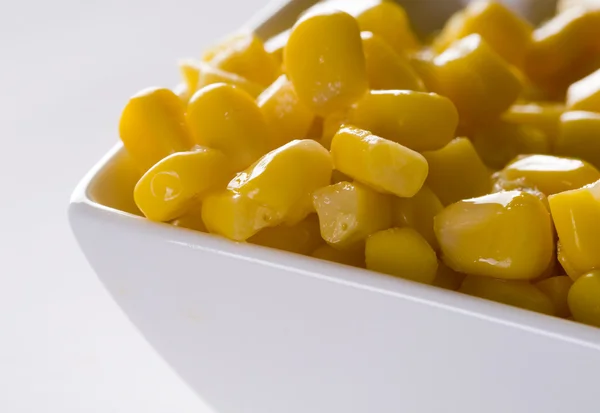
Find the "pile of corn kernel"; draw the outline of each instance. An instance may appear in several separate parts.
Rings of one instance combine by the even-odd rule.
[[[394,2],[374,0],[348,2],[331,0],[307,10],[291,29],[265,41],[250,33],[239,33],[220,42],[198,60],[190,59],[179,63],[184,83],[174,91],[166,88],[146,89],[132,97],[123,111],[119,133],[127,151],[143,173],[133,192],[136,205],[147,218],[254,244],[271,247],[392,275],[600,327],[600,24],[600,9],[569,7],[536,29],[505,6],[493,1],[476,1],[452,17],[441,31],[424,43],[415,35],[404,9]]]

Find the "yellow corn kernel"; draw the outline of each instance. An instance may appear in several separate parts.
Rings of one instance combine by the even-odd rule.
[[[509,63],[518,67],[522,65],[531,40],[533,26],[503,5],[495,1],[472,1],[466,8],[459,12],[457,17],[451,18],[435,41],[433,46],[438,52],[442,52],[453,42],[472,34],[479,34],[490,46],[494,51]]]
[[[522,191],[527,192],[539,198],[542,202],[548,211],[550,210],[547,196],[543,193],[534,185],[525,178],[519,178],[512,180],[505,179],[501,171],[492,175],[493,186],[492,189],[492,193],[495,193],[507,191]]]
[[[554,308],[551,300],[539,289],[528,282],[522,281],[512,281],[472,276],[467,276],[463,282],[459,291],[465,294],[506,304],[532,311],[550,315],[554,315]]]
[[[427,162],[422,155],[395,142],[378,137],[364,130],[348,126],[343,128],[334,136],[331,146],[331,153],[335,168],[341,172],[364,184],[378,191],[392,194],[403,197],[412,197],[420,190],[427,176],[428,170]]]
[[[277,62],[282,63],[283,61],[283,51],[286,44],[288,40],[291,30],[286,30],[272,37],[265,42],[264,48]]]
[[[422,153],[429,165],[429,173],[426,182],[445,206],[462,199],[480,196],[490,192],[491,186],[490,173],[479,157],[471,142],[465,138],[456,138],[440,150]]]
[[[324,244],[311,253],[312,257],[337,263],[361,268],[365,267],[364,249],[362,248],[355,250],[350,250],[342,251],[334,248],[328,244]]]
[[[545,154],[550,152],[550,141],[546,134],[536,127],[525,125],[514,124],[499,120],[480,128],[476,128],[472,136],[472,142],[479,155],[486,165],[496,170],[502,169],[505,165],[519,155],[524,154]]]
[[[268,151],[269,145],[269,130],[264,116],[251,96],[242,90],[230,85],[220,83],[205,87],[194,94],[188,105],[187,119],[195,141],[201,145],[221,150],[228,157],[234,170],[239,171],[247,167]]]
[[[433,76],[434,80],[432,86],[426,85],[433,91],[450,98],[456,106],[462,121],[468,124],[481,124],[488,120],[493,119],[505,111],[515,102],[521,91],[522,87],[520,80],[510,66],[498,56],[478,34],[473,34],[451,44],[446,51],[434,58]]]
[[[453,103],[445,97],[432,93],[393,90],[389,91],[371,91],[352,107],[348,114],[348,124],[370,131],[378,136],[394,141],[416,151],[434,150],[442,148],[455,137],[455,131],[458,124],[458,113]]]
[[[192,94],[198,89],[198,85],[200,74],[200,68],[201,62],[195,59],[183,59],[178,62],[179,69],[184,82],[187,87],[187,89]]]
[[[248,197],[237,193],[231,190],[225,189],[225,190],[214,192],[205,197],[202,203],[202,220],[210,233],[218,234],[235,241],[244,241],[251,237],[264,228],[280,225],[281,221],[277,213],[273,211],[270,207],[261,205]]]
[[[591,270],[600,269],[600,226],[600,181],[579,189],[556,194],[549,197],[549,203],[555,227],[560,241],[559,260],[569,275],[573,279]]]
[[[378,193],[358,183],[340,182],[340,183],[326,187],[316,191],[313,196],[313,203],[319,217],[321,229],[321,235],[324,240],[337,249],[349,249],[358,245],[371,234],[390,227],[392,222],[391,211],[392,200],[390,196]]]
[[[569,277],[574,281],[582,275],[582,272],[570,264],[564,254],[560,240],[557,243],[557,258],[560,266]]]
[[[434,229],[443,254],[444,262],[453,269],[466,274],[508,279],[530,280],[539,277],[549,266],[554,254],[554,234],[550,215],[540,199],[533,195],[522,191],[511,191],[492,194],[477,198],[460,201],[448,207],[434,218]]]
[[[600,327],[600,307],[597,302],[600,302],[600,271],[592,271],[580,277],[571,287],[568,294],[568,306],[575,320],[593,326]]]
[[[554,276],[538,282],[534,285],[540,290],[549,297],[553,305],[555,315],[565,318],[571,315],[568,305],[567,299],[569,291],[573,283],[568,276]]]
[[[300,100],[315,113],[322,116],[341,110],[358,100],[369,89],[359,27],[355,19],[347,13],[336,11],[325,13],[306,13],[294,26],[284,50],[284,63],[288,76],[292,82]]]
[[[437,287],[449,290],[457,291],[461,286],[462,283],[466,276],[453,270],[449,267],[443,263],[443,261],[438,260],[438,267],[435,278],[432,284]]]
[[[226,83],[237,87],[248,92],[251,96],[256,97],[263,91],[264,87],[248,80],[236,74],[219,69],[208,64],[194,59],[186,59],[179,62],[180,70],[188,91],[191,91],[190,98],[197,90],[209,85],[217,83]]]
[[[267,86],[276,80],[281,73],[280,66],[276,59],[265,50],[263,42],[255,35],[250,33],[240,33],[226,39],[218,45],[214,47],[203,56],[203,60],[212,66],[228,72],[234,73],[260,85]]]
[[[547,89],[561,93],[572,83],[590,74],[599,67],[596,56],[600,48],[597,41],[600,36],[600,10],[590,11],[577,7],[566,10],[547,22],[534,31],[532,43],[525,62],[525,71],[528,77],[537,84]]]
[[[294,89],[292,84],[285,75],[282,75],[258,97],[257,103],[263,114],[270,129],[271,147],[275,148],[285,144],[295,139],[302,139],[306,136],[313,122],[315,117],[305,105],[300,102]]]
[[[418,76],[406,58],[398,54],[380,37],[370,32],[361,32],[362,41],[365,58],[367,74],[370,88],[376,90],[387,90],[396,89],[405,90],[426,91],[423,82]]]
[[[543,155],[525,155],[520,156],[501,171],[500,175],[503,179],[510,180],[524,179],[547,196],[569,190],[580,188],[586,185],[594,182],[600,179],[600,173],[597,169],[587,162],[575,159]]]
[[[157,221],[169,221],[182,215],[209,192],[225,185],[232,174],[227,165],[227,158],[220,151],[206,148],[198,148],[194,151],[174,153],[160,161],[145,173],[135,186],[134,197],[136,204],[147,218]]]
[[[411,228],[393,228],[374,233],[367,238],[365,248],[366,268],[375,271],[427,284],[431,284],[436,277],[438,262],[435,252],[427,242],[418,232]]]
[[[250,198],[261,205],[269,207],[278,221],[292,225],[301,221],[312,211],[312,194],[315,190],[329,185],[333,168],[331,154],[316,141],[308,140],[295,140],[270,152],[246,170],[238,174],[228,185],[228,189]]]
[[[432,247],[435,250],[440,249],[433,228],[433,220],[436,215],[441,212],[444,208],[439,199],[428,186],[424,185],[419,192],[411,198],[394,198],[392,204],[393,224],[398,227],[409,227],[414,229],[421,234],[424,238]]]
[[[323,122],[322,135],[320,141],[326,149],[330,149],[332,140],[345,122],[346,124],[348,115],[347,111],[339,111],[331,114],[324,118]]]
[[[191,207],[188,211],[178,218],[172,221],[171,220],[171,224],[178,227],[189,229],[201,232],[208,232],[208,231],[202,219],[202,207],[201,203],[197,203],[197,204]]]
[[[320,235],[320,228],[318,218],[315,214],[311,214],[305,219],[299,223],[293,226],[279,225],[275,227],[265,228],[247,240],[250,243],[305,255],[309,254],[317,248],[323,241]]]
[[[565,108],[564,104],[558,103],[531,102],[529,103],[522,103],[513,105],[508,111],[503,114],[502,119],[506,122],[517,125],[531,126],[542,130],[548,138],[552,149],[559,133],[561,115],[565,112]]]
[[[119,126],[120,137],[129,154],[141,170],[145,172],[160,160],[173,153],[190,150],[193,145],[185,120],[185,108],[179,97],[170,90],[165,88],[151,88],[143,90],[131,98],[122,113]]]
[[[600,70],[598,70],[588,76],[572,84],[567,91],[567,107],[571,110],[575,111],[579,110],[583,111],[600,112]]]
[[[575,112],[565,112],[561,117],[560,122],[560,131],[556,140],[554,151],[557,155],[578,158],[589,162],[597,168],[600,168],[600,137],[600,113],[573,111]]]

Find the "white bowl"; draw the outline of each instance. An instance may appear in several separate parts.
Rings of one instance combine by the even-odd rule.
[[[72,196],[69,212],[71,226],[84,253],[101,280],[138,329],[193,389],[220,413],[389,413],[456,412],[467,413],[598,412],[597,385],[600,375],[600,330],[558,319],[400,279],[257,246],[235,243],[219,237],[148,221],[139,216],[131,198],[118,195],[130,194],[138,175],[119,143],[83,179]]]

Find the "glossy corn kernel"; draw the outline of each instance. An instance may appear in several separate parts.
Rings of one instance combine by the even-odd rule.
[[[577,7],[568,10],[556,16],[535,30],[533,34],[533,40],[525,62],[525,70],[528,77],[537,84],[559,94],[563,93],[570,84],[588,75],[598,68],[597,53],[600,48],[597,40],[600,36],[600,11],[590,11]]]
[[[582,272],[570,264],[564,253],[560,240],[557,243],[557,259],[561,267],[568,276],[574,281],[582,275]]]
[[[375,233],[367,237],[365,249],[366,268],[375,271],[423,283],[431,284],[435,280],[438,264],[436,254],[424,238],[416,231],[411,228],[393,228]]]
[[[188,105],[187,120],[193,136],[196,142],[201,145],[221,150],[230,161],[234,170],[239,171],[247,167],[268,151],[270,139],[268,126],[264,116],[251,96],[242,90],[230,85],[220,83],[205,87],[194,94]]]
[[[598,70],[588,76],[572,84],[567,91],[567,107],[571,110],[576,110],[596,112],[600,112],[600,70]]]
[[[573,283],[569,277],[564,275],[562,276],[554,276],[538,282],[534,285],[550,298],[554,308],[554,314],[560,317],[567,317],[571,315],[568,305],[567,299],[569,291]]]
[[[169,156],[160,161],[145,173],[135,186],[134,197],[136,204],[146,217],[152,220],[165,222],[176,218],[182,215],[209,192],[225,185],[231,177],[231,172],[227,164],[227,158],[220,151],[206,148],[199,148],[193,151],[176,153]]]
[[[264,228],[271,227],[281,224],[281,220],[276,212],[270,207],[261,205],[248,197],[237,193],[231,190],[226,189],[209,194],[202,202],[202,220],[210,233],[218,234],[235,241],[244,241],[251,237]]]
[[[561,116],[560,123],[560,131],[556,140],[554,151],[557,155],[577,158],[582,159],[592,164],[597,168],[600,168],[600,127],[600,113],[573,111],[575,112],[566,112]]]
[[[459,291],[466,294],[518,307],[532,311],[550,315],[554,315],[554,309],[552,301],[540,289],[526,281],[513,281],[471,276],[465,278]]]
[[[329,152],[314,140],[295,140],[270,152],[246,170],[238,174],[228,185],[228,189],[250,198],[261,205],[269,207],[278,221],[292,225],[300,221],[313,211],[312,202],[312,193],[316,190],[330,184],[333,165]]]
[[[391,209],[392,200],[390,196],[378,193],[359,183],[341,182],[315,191],[313,198],[313,203],[319,217],[321,229],[321,235],[324,240],[337,249],[350,249],[357,246],[373,233],[391,227],[392,222]]]
[[[395,142],[378,137],[364,130],[348,126],[343,128],[334,136],[331,146],[331,153],[335,168],[341,172],[364,184],[378,191],[392,194],[403,197],[412,197],[420,190],[427,176],[428,170],[427,162],[422,155]]]
[[[444,262],[454,270],[466,274],[516,280],[530,280],[539,277],[547,268],[553,258],[554,250],[554,234],[550,215],[540,199],[533,195],[522,191],[510,191],[488,195],[478,198],[463,200],[448,207],[434,218],[434,229],[443,254]]]
[[[493,186],[492,189],[492,193],[495,193],[507,191],[522,191],[530,193],[540,199],[548,211],[550,210],[547,196],[543,193],[533,184],[524,178],[520,178],[512,180],[504,178],[501,171],[492,175]]]
[[[580,277],[572,286],[568,294],[568,306],[575,320],[593,326],[600,327],[600,307],[598,304],[600,301],[600,271],[592,271]]]
[[[510,180],[524,179],[529,183],[534,186],[547,196],[569,190],[580,188],[586,185],[594,182],[600,179],[600,173],[597,169],[587,162],[576,159],[542,155],[522,155],[505,167],[500,174],[503,179]]]
[[[264,48],[277,62],[282,63],[283,61],[283,51],[286,44],[289,38],[291,30],[286,30],[271,38],[265,42]]]
[[[449,267],[443,263],[443,261],[438,260],[438,267],[435,278],[432,283],[434,286],[445,289],[449,290],[458,291],[461,286],[466,276],[453,270]]]
[[[600,226],[600,181],[579,189],[563,192],[549,197],[549,203],[555,227],[560,241],[559,260],[571,278],[575,279],[582,274],[595,269],[600,269]]]
[[[525,125],[514,124],[500,120],[476,129],[472,136],[472,142],[479,155],[486,165],[496,170],[501,169],[518,155],[523,154],[545,154],[550,152],[550,141],[546,134],[536,127]]]
[[[257,103],[263,114],[270,129],[271,147],[275,148],[285,144],[295,139],[302,139],[306,136],[315,118],[312,112],[299,100],[292,84],[285,75],[282,75],[258,97]]]
[[[561,115],[565,112],[565,108],[564,104],[556,103],[532,102],[528,103],[521,103],[511,106],[509,110],[502,115],[502,120],[511,124],[535,127],[539,129],[547,135],[552,148],[558,136],[559,132]]]
[[[162,88],[152,88],[143,90],[131,98],[122,113],[119,126],[120,137],[127,151],[141,170],[145,172],[160,160],[173,153],[190,150],[193,145],[185,120],[185,110],[184,105],[178,96],[168,89]]]
[[[288,76],[292,82],[300,100],[315,113],[322,116],[341,110],[355,102],[367,91],[368,85],[365,62],[359,28],[355,19],[347,13],[336,11],[321,13],[306,13],[294,26],[284,50],[284,63]]]
[[[347,118],[348,123],[357,127],[368,130],[374,134],[401,144],[416,151],[435,150],[443,147],[455,137],[455,131],[458,124],[458,113],[454,105],[448,98],[432,93],[391,90],[389,91],[371,91],[366,95],[350,109]]]
[[[429,173],[426,182],[445,206],[462,199],[475,197],[489,193],[491,186],[490,173],[479,157],[471,142],[465,138],[458,138],[453,140],[442,149],[423,153],[429,165]]]
[[[300,254],[307,255],[314,251],[323,241],[320,235],[320,228],[318,218],[315,214],[311,214],[299,223],[293,226],[281,225],[263,229],[255,235],[249,238],[247,242],[254,244]]]
[[[228,72],[234,73],[260,85],[267,86],[276,80],[281,73],[280,66],[276,59],[265,50],[263,42],[255,35],[250,33],[242,33],[230,37],[226,39],[221,43],[210,50],[203,56],[203,60],[212,66]]]
[[[364,249],[362,248],[355,250],[354,249],[342,251],[334,248],[327,244],[325,244],[314,250],[311,255],[312,257],[337,263],[361,268],[365,267]]]
[[[414,229],[422,235],[427,242],[431,245],[434,250],[440,249],[433,228],[433,220],[435,216],[441,212],[444,208],[439,199],[428,186],[424,185],[417,194],[410,198],[394,198],[392,206],[393,220],[394,226],[401,227],[409,227]]]
[[[173,225],[179,227],[197,231],[202,232],[208,232],[207,228],[202,219],[202,207],[201,203],[197,203],[191,207],[182,215],[176,219],[170,222]]]
[[[518,67],[522,65],[530,43],[533,26],[503,5],[495,1],[484,1],[472,2],[455,16],[451,18],[434,42],[434,47],[438,52],[442,52],[453,42],[474,33],[481,35],[495,52],[508,62]]]
[[[418,76],[406,57],[401,56],[379,36],[369,32],[362,32],[361,35],[366,65],[367,74],[370,88],[374,90],[405,90],[426,91],[423,82]]]
[[[509,65],[498,56],[479,35],[473,34],[451,44],[443,53],[434,58],[432,75],[434,80],[430,90],[434,91],[451,99],[457,108],[462,120],[468,124],[480,124],[496,117],[507,110],[516,100],[522,89],[521,81]]]

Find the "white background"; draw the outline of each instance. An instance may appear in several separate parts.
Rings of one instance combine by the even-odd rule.
[[[116,140],[119,114],[129,95],[146,86],[172,86],[178,81],[177,58],[198,56],[203,48],[240,25],[267,0],[104,0],[99,2],[79,0],[0,0],[0,413],[32,412],[207,413],[205,406],[154,352],[129,322],[100,284],[78,249],[67,223],[66,214],[70,193],[79,179]]]

